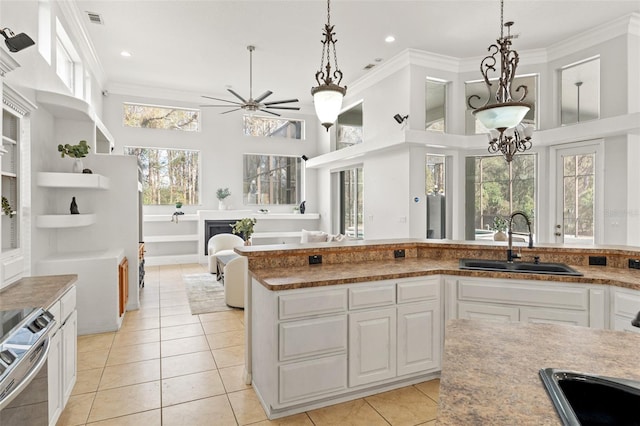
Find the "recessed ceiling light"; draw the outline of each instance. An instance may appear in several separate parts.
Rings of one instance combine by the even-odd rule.
[[[130,52],[126,51],[122,51],[120,54],[121,56],[126,57],[130,57],[133,55]]]
[[[394,36],[392,35],[390,35],[385,38],[385,42],[390,43],[394,42],[396,40]]]

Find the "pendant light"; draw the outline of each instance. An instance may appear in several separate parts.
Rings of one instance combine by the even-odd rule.
[[[484,105],[477,108],[473,111],[474,116],[489,130],[489,145],[488,152],[493,153],[501,152],[508,163],[517,152],[524,152],[532,147],[531,139],[533,131],[533,126],[520,123],[531,108],[529,104],[523,102],[528,92],[527,86],[521,85],[516,88],[514,92],[523,92],[518,100],[514,101],[512,91],[512,84],[515,77],[519,59],[517,51],[511,49],[513,37],[510,33],[510,28],[515,23],[511,21],[504,23],[503,18],[504,0],[500,1],[500,38],[496,40],[497,44],[490,45],[488,51],[492,53],[485,57],[480,64],[481,72],[490,95]],[[495,95],[496,103],[488,104],[491,98],[492,84],[489,79],[489,72],[496,72],[497,60],[495,56],[500,53],[500,76],[497,82],[498,86]],[[479,95],[471,95],[467,101],[468,106],[473,109],[472,103],[473,99],[480,99]],[[507,36],[503,35],[505,26],[507,30]]]
[[[343,75],[342,71],[338,68],[335,44],[336,42],[334,28],[330,21],[330,0],[327,0],[327,22],[324,27],[323,36],[324,36],[320,68],[315,75],[318,86],[312,88],[311,93],[314,99],[315,110],[319,120],[327,130],[331,127],[336,120],[342,107],[342,102],[346,92],[346,86],[342,87],[340,85]],[[334,71],[332,71],[331,59],[333,56],[333,65]]]

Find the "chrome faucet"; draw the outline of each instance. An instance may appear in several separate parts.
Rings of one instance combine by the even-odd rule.
[[[521,257],[521,254],[513,254],[513,234],[523,235],[527,235],[527,234],[518,232],[512,232],[512,226],[513,220],[515,216],[520,215],[524,217],[528,228],[528,238],[529,236],[528,248],[533,248],[533,240],[531,228],[531,221],[525,213],[521,211],[514,211],[510,216],[508,222],[508,237],[507,262],[513,262],[513,260]]]

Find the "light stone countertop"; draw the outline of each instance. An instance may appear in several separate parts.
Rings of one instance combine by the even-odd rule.
[[[66,292],[77,280],[77,275],[54,275],[50,276],[45,276],[25,277],[10,285],[0,291],[0,311],[33,307],[39,307],[48,308]]]
[[[563,325],[544,324],[508,323],[477,320],[454,320],[447,322],[441,374],[437,425],[561,425],[561,421],[539,377],[539,370],[543,368],[554,368],[635,380],[640,380],[640,365],[637,361],[638,351],[640,347],[640,334]]]
[[[464,270],[459,269],[457,260],[451,260],[420,258],[403,258],[405,259],[368,261],[364,262],[356,261],[346,264],[327,264],[280,268],[270,268],[251,270],[250,274],[269,290],[285,290],[362,282],[425,276],[442,274],[469,277],[475,277],[532,280],[590,284],[611,285],[640,290],[640,270],[593,266],[570,266],[585,275],[581,277],[556,275]]]

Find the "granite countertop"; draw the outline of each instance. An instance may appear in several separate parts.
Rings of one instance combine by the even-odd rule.
[[[585,275],[580,277],[557,275],[531,274],[484,271],[459,270],[457,260],[437,260],[425,258],[405,258],[394,260],[382,260],[342,264],[310,265],[302,267],[278,268],[270,268],[251,270],[250,274],[269,290],[285,290],[391,279],[407,278],[441,274],[471,277],[500,278],[590,284],[612,285],[636,290],[640,290],[640,271],[619,268],[590,266],[571,266]]]
[[[560,425],[561,421],[539,377],[539,370],[543,368],[554,368],[635,380],[640,380],[640,366],[637,361],[638,348],[640,348],[640,334],[563,325],[546,324],[507,323],[488,321],[454,320],[447,322],[440,385],[437,425],[489,424],[494,425],[530,424],[535,425]]]
[[[0,291],[0,311],[14,309],[20,309],[32,307],[39,307],[48,308],[68,290],[77,280],[77,275],[54,275],[50,276],[45,276],[25,277],[12,284]]]

